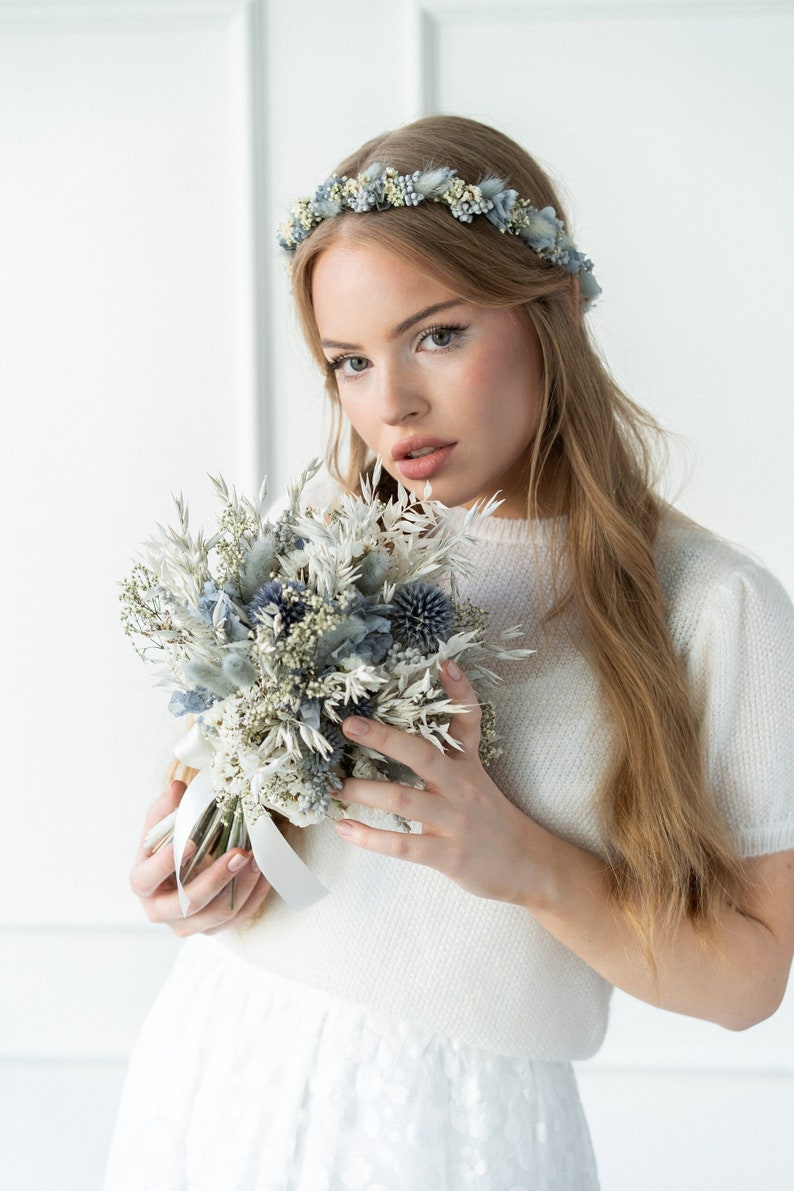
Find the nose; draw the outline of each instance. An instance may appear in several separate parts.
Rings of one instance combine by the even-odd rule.
[[[422,377],[406,362],[395,360],[380,363],[377,375],[377,390],[376,397],[378,414],[382,421],[389,425],[398,425],[408,420],[421,417],[429,409],[429,397]]]

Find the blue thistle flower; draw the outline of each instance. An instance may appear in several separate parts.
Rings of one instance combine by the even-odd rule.
[[[320,723],[320,731],[331,747],[333,752],[324,757],[319,753],[309,749],[302,750],[302,760],[304,769],[313,777],[323,777],[327,785],[331,772],[339,763],[343,757],[347,742],[339,727],[331,721],[323,718]]]
[[[398,588],[391,602],[391,615],[392,631],[396,639],[404,645],[419,649],[424,653],[432,652],[451,635],[454,625],[454,611],[449,597],[435,585],[425,581],[417,581]]]
[[[345,716],[352,716],[362,718],[373,718],[375,714],[375,710],[373,702],[371,698],[367,696],[363,696],[355,700],[345,703],[342,708]]]
[[[282,585],[279,580],[272,580],[262,585],[256,592],[246,607],[251,624],[256,625],[260,619],[259,612],[280,612],[286,633],[292,625],[303,619],[306,609],[303,603],[285,597]],[[295,581],[290,581],[287,586],[293,591],[300,594],[306,590],[306,586]]]

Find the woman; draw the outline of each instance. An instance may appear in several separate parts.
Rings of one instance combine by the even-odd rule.
[[[465,676],[450,663],[442,676],[447,692],[473,709],[452,724],[463,750],[444,753],[373,720],[350,718],[343,731],[416,771],[424,789],[350,779],[345,798],[419,821],[422,833],[402,835],[348,820],[302,831],[294,845],[332,894],[299,915],[287,909],[240,851],[217,861],[190,884],[191,914],[181,919],[169,853],[140,853],[131,879],[151,918],[193,935],[148,1022],[132,1064],[107,1185],[160,1187],[321,1188],[592,1188],[598,1183],[569,1061],[594,1053],[603,1037],[611,986],[668,1009],[743,1029],[773,1013],[783,995],[794,946],[794,815],[790,805],[793,609],[774,579],[745,556],[668,508],[651,487],[650,419],[617,390],[588,339],[583,310],[598,293],[590,262],[572,245],[556,194],[537,164],[513,141],[474,121],[433,116],[369,142],[294,212],[282,229],[304,334],[326,376],[336,424],[328,455],[332,476],[350,488],[378,454],[393,480],[461,510],[499,489],[505,503],[482,530],[469,594],[498,628],[520,621],[537,654],[505,665],[498,710],[503,752],[487,773],[480,763],[477,701]],[[160,817],[184,790],[175,782],[150,815]],[[238,892],[232,911],[227,887],[235,873]]]

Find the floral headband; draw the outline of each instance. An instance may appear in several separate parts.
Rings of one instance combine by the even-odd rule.
[[[279,245],[290,254],[321,223],[345,210],[360,213],[376,210],[416,206],[424,201],[445,203],[455,219],[469,224],[475,215],[484,215],[500,232],[520,237],[539,257],[561,267],[579,279],[582,307],[587,310],[602,291],[593,274],[593,263],[578,251],[552,206],[537,209],[499,178],[488,176],[475,185],[458,178],[454,169],[443,167],[401,175],[395,168],[375,163],[356,178],[331,176],[318,187],[313,197],[302,197],[293,205],[289,218],[279,226]]]

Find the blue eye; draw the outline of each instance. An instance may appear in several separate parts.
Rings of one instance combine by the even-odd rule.
[[[442,351],[457,346],[467,330],[466,326],[454,324],[452,325],[435,325],[428,328],[421,333],[419,340],[419,345],[422,349],[432,351],[436,349]]]
[[[362,357],[345,355],[341,355],[327,362],[328,371],[332,373],[336,373],[340,372],[344,375],[359,375],[368,369],[370,362],[366,357]]]

